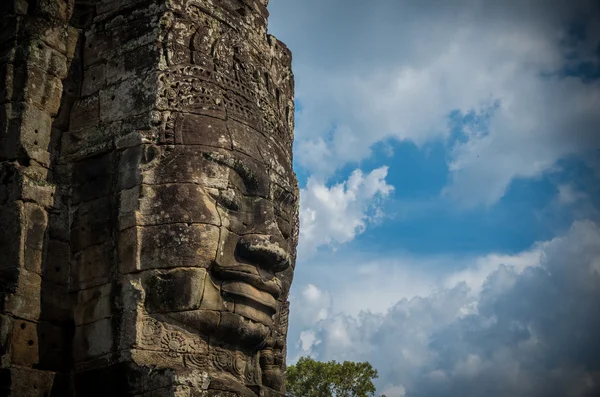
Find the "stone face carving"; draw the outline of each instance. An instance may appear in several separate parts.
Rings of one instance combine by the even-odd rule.
[[[289,311],[288,295],[294,268],[298,229],[298,187],[292,167],[293,115],[293,80],[290,51],[266,32],[267,0],[100,0],[96,2],[52,0],[33,2],[11,0],[2,23],[32,32],[23,43],[13,31],[13,50],[5,51],[0,76],[5,86],[16,87],[14,69],[21,64],[25,97],[2,91],[4,108],[13,112],[15,121],[1,118],[0,216],[7,229],[0,233],[2,267],[0,332],[1,375],[7,395],[34,395],[273,396],[284,394],[285,350]],[[18,49],[33,47],[38,40],[46,53],[43,85],[54,88],[41,99],[27,96],[28,84],[35,82],[40,55]],[[39,353],[54,345],[54,353],[69,358],[61,363],[46,360]],[[33,389],[25,380],[36,373],[40,380]],[[47,30],[35,30],[36,23],[55,21]],[[29,105],[34,113],[47,106],[43,118],[30,115]],[[30,54],[22,59],[10,58],[14,53]],[[12,249],[16,236],[25,242]]]

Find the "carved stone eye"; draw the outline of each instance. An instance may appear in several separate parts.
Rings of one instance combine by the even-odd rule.
[[[295,203],[295,197],[292,193],[277,186],[273,189],[272,197],[273,195],[273,200],[277,203],[279,207],[284,207],[281,209],[289,210],[289,207]]]
[[[225,190],[220,192],[218,196],[214,198],[221,206],[229,210],[234,211],[239,211],[240,207],[239,202],[234,191],[232,190]]]
[[[284,220],[281,216],[277,216],[276,218],[278,229],[280,230],[282,237],[286,240],[288,240],[291,236],[291,227],[290,223],[286,220]]]

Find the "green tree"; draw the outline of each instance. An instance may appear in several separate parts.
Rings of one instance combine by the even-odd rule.
[[[288,367],[286,377],[286,388],[290,397],[375,397],[375,388],[372,381],[378,377],[377,371],[367,362],[354,362],[346,361],[342,363],[334,361],[324,362],[319,362],[307,357],[302,357],[296,364]]]

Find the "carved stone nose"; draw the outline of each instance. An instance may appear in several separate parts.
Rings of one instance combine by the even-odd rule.
[[[257,234],[258,235],[246,235],[240,238],[236,247],[236,254],[241,258],[245,259],[258,266],[274,273],[286,270],[290,265],[290,256],[287,249],[287,245],[283,239],[277,237]]]

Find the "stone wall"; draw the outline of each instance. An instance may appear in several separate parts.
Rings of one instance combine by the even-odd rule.
[[[292,278],[298,232],[298,188],[292,168],[293,112],[293,80],[290,53],[282,43],[266,33],[267,0],[6,0],[0,7],[0,273],[0,395],[21,396],[274,396],[284,394],[285,344],[289,306],[287,299]]]

